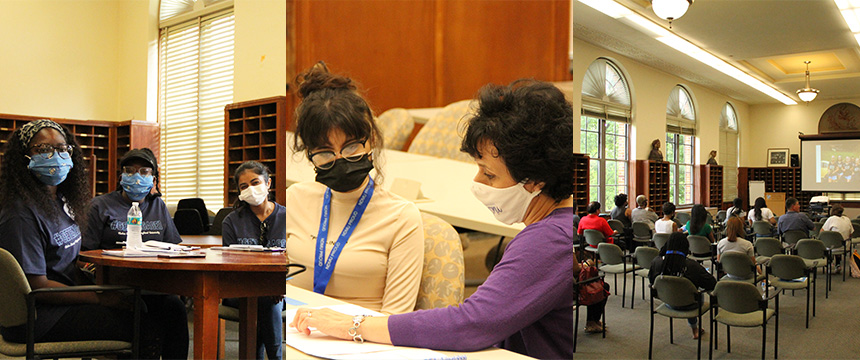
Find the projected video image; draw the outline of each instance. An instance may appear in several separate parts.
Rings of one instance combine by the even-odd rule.
[[[840,145],[825,145],[820,147],[820,156],[817,160],[819,178],[817,182],[834,183],[860,183],[860,154],[855,147],[844,146]]]

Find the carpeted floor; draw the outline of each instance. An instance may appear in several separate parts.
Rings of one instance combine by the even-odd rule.
[[[816,317],[810,317],[809,329],[804,328],[805,319],[806,293],[798,290],[793,297],[790,293],[780,295],[779,318],[779,359],[860,359],[860,279],[847,278],[846,282],[842,282],[842,275],[834,275],[830,297],[825,299],[825,277],[819,272],[817,291]],[[580,329],[576,359],[640,359],[648,357],[649,325],[649,302],[641,299],[641,279],[638,280],[634,308],[630,310],[630,303],[632,275],[628,275],[626,308],[621,308],[622,278],[618,278],[618,296],[610,296],[606,308],[607,326],[607,336],[604,340],[599,334],[583,334],[585,308],[580,311]],[[691,330],[684,319],[674,320],[675,344],[669,344],[669,326],[667,318],[656,315],[655,320],[653,359],[681,359],[696,358],[696,340],[692,339]],[[732,354],[726,353],[726,329],[722,325],[719,330],[719,349],[714,351],[714,359],[744,359],[761,357],[761,328],[732,328]],[[772,319],[767,328],[766,358],[773,358],[774,324]],[[703,340],[703,358],[707,358],[708,333]],[[705,330],[708,330],[707,314],[703,318]],[[615,285],[611,275],[606,278],[610,285]]]

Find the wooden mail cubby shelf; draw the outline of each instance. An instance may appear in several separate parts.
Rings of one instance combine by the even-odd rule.
[[[738,172],[738,196],[744,200],[744,208],[749,208],[754,199],[749,199],[749,181],[765,181],[765,192],[773,192],[784,193],[786,197],[795,197],[801,205],[801,210],[805,212],[812,197],[821,195],[821,192],[812,192],[802,191],[801,172],[801,167],[777,168],[763,168],[741,167]],[[768,204],[768,207],[781,207],[785,204]]]
[[[79,144],[79,149],[88,165],[91,178],[90,184],[93,195],[102,195],[115,190],[118,182],[120,169],[118,163],[122,156],[130,149],[148,147],[153,150],[157,159],[159,148],[159,126],[154,122],[134,120],[118,122],[91,120],[80,120],[7,114],[0,114],[0,143],[4,152],[7,139],[14,130],[31,121],[42,119],[50,119],[67,127],[75,136]],[[0,159],[4,156],[0,152]]]
[[[574,185],[573,198],[575,210],[580,217],[584,217],[586,214],[586,210],[589,200],[589,156],[582,154],[574,154]]]
[[[225,161],[224,198],[227,205],[232,204],[238,199],[236,184],[232,181],[234,172],[243,162],[254,160],[266,165],[269,169],[272,182],[271,192],[277,202],[283,204],[285,200],[286,178],[282,175],[286,170],[286,158],[287,154],[286,143],[287,122],[286,118],[287,98],[283,96],[273,97],[231,104],[225,106],[225,146],[226,152]]]

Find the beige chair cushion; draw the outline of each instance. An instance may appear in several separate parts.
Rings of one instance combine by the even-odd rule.
[[[414,126],[414,120],[407,110],[402,108],[392,108],[380,114],[376,121],[383,135],[384,147],[388,149],[402,150],[413,130]]]
[[[35,353],[43,356],[54,354],[81,352],[89,352],[110,351],[131,350],[132,344],[128,342],[103,340],[101,341],[85,341],[63,342],[47,342],[35,344]],[[26,355],[26,344],[12,343],[7,341],[0,336],[0,353],[7,356],[22,357]]]
[[[439,218],[430,214],[422,213],[422,218],[425,235],[425,245],[424,264],[417,302],[415,310],[445,307],[461,303],[464,298],[465,272],[463,254],[459,236],[452,226]]]
[[[656,312],[664,316],[675,318],[692,318],[697,317],[701,314],[705,314],[710,308],[709,301],[705,299],[700,313],[699,309],[687,310],[681,310],[673,309],[669,308],[666,304],[662,304],[655,309]]]
[[[450,104],[445,107],[425,124],[418,132],[407,152],[434,156],[468,162],[473,162],[471,156],[460,151],[461,141],[461,136],[464,132],[464,126],[472,107],[472,100],[463,100]]]
[[[732,313],[721,308],[714,319],[719,322],[730,326],[743,327],[754,327],[761,326],[763,320],[761,310],[743,314]],[[766,309],[766,320],[768,320],[775,314],[775,310],[771,309]]]
[[[775,277],[771,277],[769,283],[776,288],[793,290],[806,289],[809,279],[807,278],[802,281],[786,281]]]

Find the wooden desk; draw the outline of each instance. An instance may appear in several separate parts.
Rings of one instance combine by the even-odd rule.
[[[240,298],[240,358],[253,360],[256,356],[257,297],[283,295],[287,269],[284,253],[244,253],[207,250],[207,258],[182,258],[176,259],[154,258],[124,258],[102,255],[101,250],[81,252],[81,260],[96,264],[97,283],[102,284],[127,285],[139,287],[143,289],[186,296],[194,298],[194,334],[193,343],[195,359],[215,359],[217,354],[218,322],[218,309],[221,298]]]
[[[222,236],[218,235],[181,235],[181,241],[180,245],[187,246],[194,246],[204,248],[208,248],[218,246],[222,246]]]
[[[438,216],[453,226],[499,235],[513,237],[524,228],[524,224],[506,225],[496,220],[490,211],[471,194],[471,186],[478,169],[477,164],[387,149],[382,151],[381,155],[384,178],[383,188],[389,189],[396,178],[410,179],[420,182],[423,195],[429,199],[414,201],[420,211]],[[288,186],[301,181],[314,181],[315,175],[313,167],[304,155],[296,154],[287,161],[286,181]]]
[[[345,302],[300,288],[287,284],[286,289],[287,303],[286,308],[291,309],[301,307],[312,307],[345,304]],[[489,359],[500,360],[515,359],[520,360],[533,358],[506,350],[497,348],[489,348],[475,352],[466,352],[438,351],[448,356],[463,355],[470,359]],[[283,359],[320,359],[317,357],[308,355],[287,345],[284,348]],[[293,305],[292,304],[298,301],[308,304],[299,306]],[[287,319],[287,326],[293,319]]]

